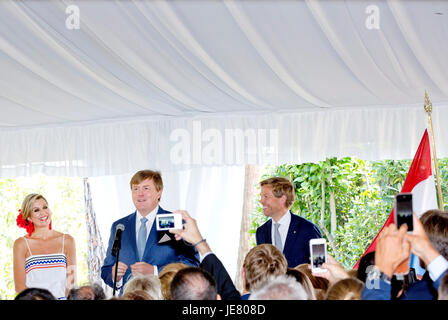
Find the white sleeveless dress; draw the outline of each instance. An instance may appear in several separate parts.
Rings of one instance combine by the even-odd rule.
[[[56,298],[61,300],[66,299],[66,278],[67,266],[66,257],[64,253],[64,243],[65,235],[64,233],[62,243],[62,253],[32,255],[29,245],[25,237],[24,238],[28,248],[30,255],[25,261],[26,283],[26,288],[41,288],[49,290]]]

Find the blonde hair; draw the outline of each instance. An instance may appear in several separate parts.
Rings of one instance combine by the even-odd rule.
[[[139,291],[143,291],[150,295],[153,300],[164,300],[161,291],[161,287],[160,282],[157,276],[151,275],[146,275],[138,274],[131,278],[125,285],[123,289],[123,294]]]
[[[270,276],[281,275],[285,275],[287,270],[287,262],[285,257],[281,251],[271,244],[261,244],[251,249],[247,254],[243,263],[245,290],[249,291],[255,288],[255,286],[262,282]]]
[[[295,197],[294,187],[290,180],[283,177],[274,177],[272,178],[266,179],[260,182],[260,187],[267,185],[271,187],[273,195],[277,198],[281,198],[284,194],[286,196],[286,200],[285,205],[289,208],[294,203]]]
[[[136,290],[134,291],[130,291],[123,294],[119,299],[120,300],[154,300],[152,296],[145,291],[141,290]]]
[[[302,272],[307,276],[311,283],[314,289],[316,299],[319,300],[324,300],[329,285],[329,281],[327,279],[319,277],[314,277],[309,267],[311,265],[303,263],[299,265],[294,268],[295,269]]]
[[[326,300],[361,300],[363,287],[364,285],[359,279],[355,278],[347,278],[338,281],[331,285],[327,292],[326,296]]]
[[[146,170],[140,170],[134,174],[130,181],[130,186],[132,190],[133,185],[136,185],[147,179],[152,180],[156,189],[156,191],[160,191],[163,190],[163,183],[161,175],[162,174],[158,171]]]
[[[25,198],[22,203],[21,209],[21,213],[24,220],[28,219],[31,215],[33,208],[34,203],[36,200],[43,199],[47,204],[48,206],[48,201],[42,195],[33,193],[32,194],[28,194]]]
[[[165,300],[171,300],[171,296],[170,287],[172,281],[177,272],[183,269],[188,267],[189,266],[183,263],[171,263],[167,265],[166,265],[159,274],[158,276],[161,284],[161,291],[163,296]]]
[[[311,281],[307,275],[307,274],[300,270],[293,268],[288,268],[287,272],[286,273],[287,276],[295,278],[296,281],[301,284],[307,293],[309,301],[310,300],[317,300],[317,297],[315,289],[313,286]]]
[[[298,270],[306,274],[310,280],[312,284],[315,289],[320,289],[326,291],[327,291],[329,285],[329,281],[327,279],[319,277],[315,277],[312,273],[311,269],[308,267],[311,265],[303,263],[297,266],[294,269]]]

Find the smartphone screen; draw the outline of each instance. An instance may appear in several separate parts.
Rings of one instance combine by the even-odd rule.
[[[402,224],[407,224],[408,228],[408,232],[413,231],[413,215],[412,198],[412,194],[398,194],[396,197],[396,211],[395,215],[397,228],[399,229]]]
[[[164,216],[159,218],[159,229],[171,229],[175,227],[174,216],[172,215],[167,215],[169,216]]]
[[[325,245],[326,244],[323,243],[319,244],[313,244],[312,246],[312,250],[311,255],[312,253],[312,267],[313,269],[317,268],[321,269],[322,264],[326,262],[326,254]]]

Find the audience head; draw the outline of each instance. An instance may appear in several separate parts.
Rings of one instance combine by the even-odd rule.
[[[358,267],[357,278],[364,283],[365,283],[367,276],[367,275],[371,269],[375,264],[375,251],[368,253],[361,258]]]
[[[310,280],[306,274],[299,270],[292,268],[288,268],[286,275],[295,278],[297,282],[301,284],[305,290],[307,294],[309,300],[317,300],[314,287],[313,286]]]
[[[364,285],[365,284],[356,278],[347,278],[338,281],[332,284],[328,289],[326,295],[326,300],[361,300],[362,292]]]
[[[205,270],[197,267],[187,267],[177,272],[172,281],[170,286],[171,296],[171,300],[219,300],[220,298],[217,292],[217,286],[215,280],[212,275]]]
[[[261,283],[270,276],[279,275],[285,275],[287,270],[287,262],[285,257],[279,249],[270,244],[261,244],[251,249],[247,254],[243,263],[244,281],[244,287],[247,292],[249,292],[255,288],[257,284]]]
[[[308,300],[308,296],[305,290],[301,284],[297,282],[295,278],[290,276],[282,275],[275,276],[271,276],[261,284],[253,291],[251,293],[249,300]]]
[[[177,272],[183,269],[188,267],[188,265],[181,263],[171,263],[167,265],[166,265],[159,274],[158,276],[161,284],[161,288],[162,294],[165,300],[169,300],[171,299],[170,288],[171,283],[173,279]]]
[[[96,284],[90,285],[85,285],[78,288],[71,288],[67,297],[67,300],[102,300],[106,299],[105,293],[103,288],[98,284],[94,283]]]
[[[442,279],[439,286],[438,295],[438,300],[448,300],[448,272]]]
[[[146,292],[147,291],[139,290],[135,290],[133,291],[129,291],[123,294],[119,299],[120,300],[154,300],[151,296],[151,295]]]
[[[153,275],[147,275],[139,274],[132,277],[125,285],[123,289],[123,295],[130,292],[139,291],[143,291],[147,293],[151,298],[150,300],[164,300],[161,291],[161,285],[158,277]]]
[[[448,259],[448,212],[439,210],[428,210],[419,218],[427,235],[433,247],[446,259]]]
[[[15,300],[57,300],[54,296],[49,290],[41,288],[27,288],[18,294],[15,298]]]
[[[349,277],[356,278],[358,277],[358,270],[354,269],[350,269],[352,270],[348,270],[347,273]]]
[[[316,277],[313,275],[309,264],[302,264],[297,266],[293,269],[296,269],[302,272],[307,275],[307,276],[311,282],[313,287],[315,290],[316,299],[319,300],[323,300],[325,297],[326,292],[329,286],[329,282],[327,279],[320,277]]]

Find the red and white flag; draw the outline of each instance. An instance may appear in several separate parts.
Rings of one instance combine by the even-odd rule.
[[[424,134],[413,160],[401,191],[403,193],[411,192],[413,197],[413,210],[417,215],[419,217],[428,210],[433,209],[438,209],[435,183],[431,167],[431,153],[429,139],[427,130],[425,130]],[[371,244],[364,253],[361,258],[368,253],[375,251],[377,238],[383,229],[394,222],[394,208],[385,223]],[[353,269],[357,269],[360,261],[359,259]]]

